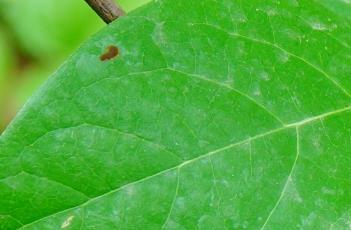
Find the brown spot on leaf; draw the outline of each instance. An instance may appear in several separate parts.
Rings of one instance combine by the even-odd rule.
[[[108,46],[105,52],[106,53],[104,53],[100,56],[100,60],[103,61],[107,61],[112,59],[118,56],[119,54],[119,49],[115,46],[112,45]]]

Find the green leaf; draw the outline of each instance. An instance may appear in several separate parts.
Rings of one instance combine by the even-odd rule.
[[[350,18],[336,10],[349,8],[347,1],[338,1],[338,7],[333,6],[334,1],[219,1],[159,0],[145,6],[105,28],[79,49],[28,102],[0,138],[0,226],[4,229],[111,229],[348,229],[351,213],[351,147],[351,55]],[[119,48],[118,56],[106,61],[100,61],[100,57],[111,44]]]

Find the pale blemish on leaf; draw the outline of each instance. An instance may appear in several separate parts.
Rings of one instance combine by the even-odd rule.
[[[285,63],[289,61],[290,57],[290,55],[286,52],[279,52],[277,59],[282,63]]]
[[[62,223],[61,228],[62,229],[64,229],[68,227],[68,225],[69,227],[71,223],[74,218],[73,214],[72,216],[70,216]]]

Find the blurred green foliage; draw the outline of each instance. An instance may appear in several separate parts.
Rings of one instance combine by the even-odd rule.
[[[13,63],[13,54],[10,49],[6,41],[6,39],[4,31],[0,30],[0,83],[4,80],[5,76],[5,75],[9,70],[11,67]],[[1,88],[1,84],[0,86]]]
[[[106,25],[103,22],[88,6],[84,0],[0,0],[0,133],[18,110],[33,92],[79,45],[91,35]],[[120,6],[127,12],[132,10],[150,1],[151,0],[117,0]]]
[[[3,8],[2,14],[8,26],[12,29],[20,46],[29,54],[36,58],[44,60],[49,59],[55,59],[70,52],[85,38],[103,26],[103,23],[95,16],[93,11],[86,7],[84,1],[60,0],[7,0]]]

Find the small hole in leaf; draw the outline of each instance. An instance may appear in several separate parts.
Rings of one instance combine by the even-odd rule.
[[[112,59],[118,56],[119,54],[119,49],[115,46],[112,45],[108,46],[105,52],[106,53],[104,53],[100,56],[100,60],[103,61],[107,61]]]

